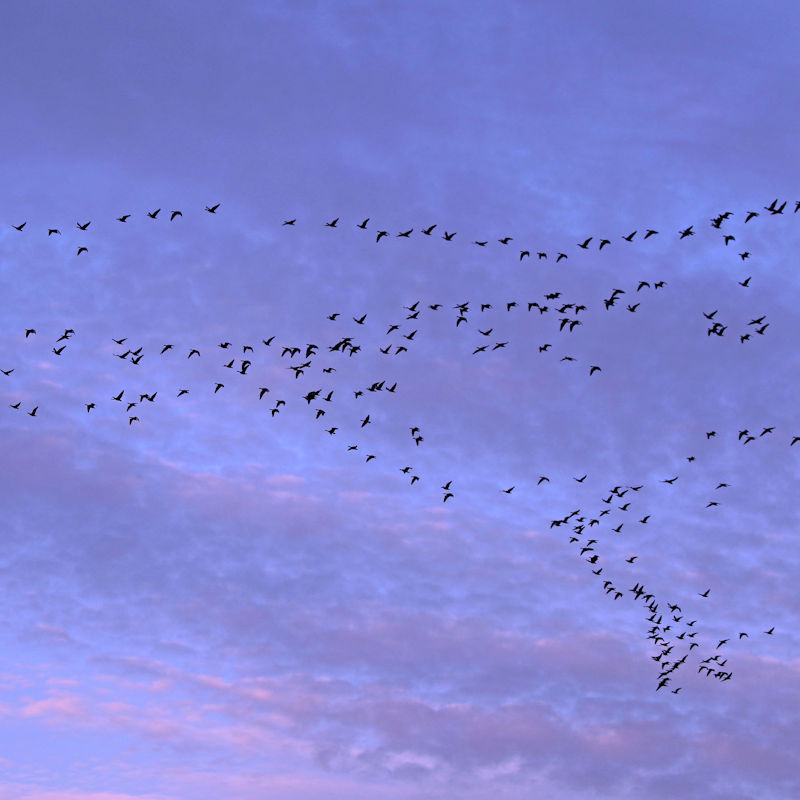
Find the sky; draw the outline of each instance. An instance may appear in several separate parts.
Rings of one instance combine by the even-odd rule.
[[[781,800],[799,796],[800,667],[796,584],[800,423],[796,400],[799,215],[795,3],[475,2],[31,2],[3,8],[0,230],[0,532],[0,800],[434,800],[447,799]]]

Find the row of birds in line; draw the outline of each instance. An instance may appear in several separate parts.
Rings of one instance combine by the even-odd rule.
[[[694,628],[698,620],[685,621],[678,603],[666,603],[669,610],[666,622],[654,592],[648,592],[644,584],[637,581],[629,591],[637,599],[642,598],[649,615],[646,619],[650,626],[645,637],[659,649],[658,654],[651,657],[659,668],[657,691],[667,686],[673,677],[673,673],[685,664],[692,651],[704,645],[696,638],[701,629]],[[580,508],[551,521],[551,528],[572,524],[569,543],[578,545],[577,555],[590,565],[591,572],[602,580],[602,592],[616,602],[624,596],[624,591],[618,587],[622,580],[607,577],[608,562],[600,562],[600,553],[596,550],[603,540],[598,538],[582,539],[583,534],[604,516],[611,514],[610,502],[621,503],[627,494],[634,493],[637,499],[645,484],[633,485],[616,485],[607,489],[608,496],[600,499],[608,507],[582,515]],[[712,676],[722,681],[731,680],[733,671],[721,669],[728,663],[715,654],[704,659],[699,664],[698,673],[706,672],[706,677]],[[715,651],[728,644],[732,640],[730,636],[717,640]],[[633,565],[639,557],[636,553],[624,559],[625,564]],[[710,596],[711,588],[695,594],[705,600]],[[676,647],[685,647],[684,653],[668,658]],[[738,631],[738,642],[749,637],[748,631]],[[665,484],[674,485],[678,476],[660,481]],[[681,632],[673,631],[674,625],[684,620]],[[721,480],[717,485],[717,489],[729,488],[729,484]],[[632,501],[616,506],[626,512]],[[621,533],[622,525],[612,528],[609,523],[610,531]],[[773,624],[764,634],[773,635],[776,628]],[[640,522],[649,520],[649,513]],[[677,695],[681,686],[672,691]],[[702,649],[697,652],[702,656]]]
[[[527,302],[528,311],[538,310],[540,316],[551,310],[547,302],[553,302],[553,310],[562,315],[574,312],[574,317],[560,316],[558,326],[559,331],[572,331],[583,322],[577,316],[588,307],[585,303],[560,301],[561,291],[552,291],[544,294],[545,304],[534,301]],[[404,334],[399,324],[388,325],[385,336],[397,332],[410,344],[394,345],[395,355],[408,351],[408,347],[418,333],[417,328]],[[339,350],[353,356],[361,350],[361,345],[356,343],[353,337],[345,336],[328,348],[331,352]],[[468,322],[470,302],[463,302],[452,307],[457,311],[456,328]],[[132,364],[138,365],[143,357],[142,346],[134,349],[130,348],[116,355],[122,359],[129,359]],[[713,323],[707,332],[722,336],[727,327],[714,319],[718,309],[711,312],[704,312],[703,316]],[[471,351],[473,355],[505,348],[510,344],[507,340],[477,346]],[[63,355],[66,349],[66,341],[74,331],[70,330],[65,331],[56,341],[52,351],[55,355]],[[748,326],[755,326],[755,333],[763,335],[769,325],[764,314],[749,321]],[[420,305],[418,301],[409,306],[404,306],[407,321],[419,319]],[[615,287],[610,296],[604,300],[606,309],[612,307],[624,290]],[[283,346],[281,356],[289,355],[291,359],[300,354],[303,348],[296,346]],[[297,379],[310,367],[310,363],[291,367]],[[476,331],[486,338],[494,332],[494,326],[484,329],[480,325]],[[367,313],[358,317],[352,317],[353,322],[361,326],[366,325]],[[242,359],[239,370],[244,375],[252,362],[248,359]],[[553,347],[549,341],[538,345],[539,353],[545,353]],[[588,371],[590,376],[603,370],[599,365],[590,363]],[[200,350],[193,347],[187,352],[187,358],[200,357]],[[391,352],[393,344],[377,347],[382,354],[387,355]],[[639,281],[635,292],[651,287],[648,281]],[[491,303],[480,303],[481,314],[494,308]],[[173,343],[166,343],[160,348],[161,355],[174,348]],[[505,305],[507,313],[518,305],[517,301],[509,301]],[[25,329],[25,339],[36,334],[36,328]],[[427,306],[435,312],[443,307],[440,302]],[[327,315],[327,319],[335,322],[340,314],[336,312]],[[271,346],[276,336],[263,340],[263,345]],[[243,345],[243,353],[253,352],[253,345]],[[573,356],[563,355],[561,361],[576,361]],[[318,345],[310,345],[306,350],[306,359],[311,355],[309,348],[316,349]],[[637,311],[638,303],[628,306],[628,311]],[[665,281],[656,281],[655,288],[664,287]],[[121,346],[128,340],[122,338],[114,341]],[[739,338],[743,341],[751,337],[749,332]],[[224,365],[232,369],[233,361]],[[215,392],[224,386],[218,385]],[[4,369],[5,374],[11,373]]]
[[[317,354],[320,345],[310,344],[304,348],[286,345],[281,348],[281,358],[288,355],[290,361],[297,356],[306,357],[307,361],[294,365],[290,365],[287,369],[293,371],[296,379],[312,366],[311,357]],[[363,388],[353,390],[353,394],[356,399],[366,396],[364,392],[377,392],[385,390],[391,394],[397,389],[397,380],[390,384],[384,380],[378,380]],[[138,365],[144,354],[142,345],[134,349],[128,348],[123,352],[113,354],[119,358]],[[342,337],[335,344],[328,347],[329,352],[353,352],[357,346],[353,344],[351,337]],[[239,368],[235,369],[235,358],[222,363],[223,367],[234,370],[242,375],[246,375],[252,364],[252,359],[239,359]],[[747,429],[739,431],[739,440],[746,444],[756,440]],[[306,393],[302,397],[308,405],[323,392],[318,389]],[[67,328],[57,339],[56,343],[69,340],[74,334],[74,329]],[[139,403],[145,400],[154,401],[156,392],[147,392],[140,395]],[[226,386],[222,381],[216,381],[210,390],[214,395]],[[263,399],[270,389],[262,385],[258,390],[258,400]],[[273,416],[280,412],[280,407],[285,404],[285,400],[279,400],[271,411]],[[759,437],[774,432],[774,426],[763,427]],[[254,349],[251,345],[242,345],[243,354],[251,355]],[[162,356],[174,347],[170,344],[164,344],[160,351]],[[369,414],[360,419],[361,427],[371,423]],[[227,351],[232,346],[230,342],[220,342],[218,347]],[[35,329],[25,329],[25,339],[36,334]],[[87,413],[96,408],[96,403],[92,401],[86,404]],[[127,341],[127,337],[112,340],[116,344],[123,346]],[[178,389],[177,398],[189,393],[189,388]],[[328,366],[321,371],[328,374],[336,371],[336,367]],[[63,353],[66,343],[52,349],[56,353]],[[2,374],[9,376],[14,372],[14,368],[0,370]],[[791,447],[800,441],[800,437],[793,436],[789,443]],[[137,404],[136,400],[127,402],[127,412]],[[332,435],[339,431],[341,426],[336,426],[327,430]],[[322,399],[330,401],[333,395],[333,388]],[[275,336],[263,342],[266,346],[272,346]],[[188,356],[199,355],[199,350],[193,347]],[[28,412],[34,417],[38,411],[37,405]],[[317,418],[325,415],[324,409],[317,409]],[[714,430],[706,433],[707,439],[717,435]],[[129,424],[140,420],[137,415],[129,419]],[[13,408],[20,409],[20,401],[14,404],[10,404]],[[692,462],[695,456],[688,456],[687,461]],[[405,307],[412,310],[418,303]],[[122,400],[121,393],[113,399]],[[363,317],[355,322],[365,322]],[[758,318],[750,323],[759,323]],[[389,330],[398,327],[392,324]],[[589,368],[591,374],[595,368]],[[712,506],[717,504],[711,500]],[[465,310],[462,304],[460,310]],[[412,476],[412,482],[416,476]]]
[[[413,227],[400,231],[393,235],[388,230],[380,229],[376,231],[376,243],[385,238],[409,238],[417,229],[421,234],[431,237],[439,226],[435,223],[418,229]],[[592,241],[597,241],[597,250],[600,251],[612,244],[612,239],[592,235],[575,244],[581,249],[589,250]],[[783,215],[788,201],[780,202],[778,198],[762,208],[772,216]],[[548,259],[548,250],[535,250],[524,248],[519,251],[519,261],[529,258],[534,252],[538,260]],[[711,226],[720,230],[724,222],[733,216],[733,212],[727,211],[718,214],[710,219]],[[678,238],[682,240],[695,235],[694,224],[677,231]],[[496,239],[496,243],[506,246],[515,240],[515,236],[505,235]],[[646,240],[661,233],[653,228],[646,228],[641,238]],[[745,213],[745,224],[760,216],[761,212],[749,210]],[[444,230],[441,239],[451,243],[457,234],[453,231]],[[324,227],[335,229],[339,226],[340,216],[323,223]],[[630,244],[637,235],[640,229],[618,237]],[[367,217],[359,223],[353,224],[355,228],[367,230],[372,217]],[[85,222],[76,222],[76,229],[86,232],[93,222],[90,220]],[[150,220],[157,220],[162,209],[158,208],[145,213]],[[477,238],[470,241],[475,246],[486,247],[491,240]],[[171,222],[184,215],[180,209],[174,209],[168,214]],[[62,235],[59,227],[47,227],[47,236]],[[559,251],[555,257],[556,264],[569,258],[567,252]],[[126,223],[133,215],[129,212],[115,218],[118,223]],[[737,239],[734,234],[723,234],[725,247]],[[212,206],[204,206],[205,211],[215,215],[221,204],[217,203]],[[296,227],[297,218],[283,220],[282,227]],[[21,233],[27,226],[27,220],[10,226]],[[738,254],[743,261],[751,256],[751,252],[746,250]],[[79,245],[76,256],[89,251],[87,246]],[[795,201],[794,214],[800,209],[800,201]]]
[[[574,318],[562,316],[559,321],[559,331],[574,330],[576,323],[580,325],[579,313],[587,308],[586,303],[562,302],[560,290],[543,294],[545,301],[552,302],[556,312],[562,314],[574,312]],[[361,351],[361,345],[356,343],[354,337],[344,336],[328,347],[329,352],[347,353],[351,356]],[[116,356],[135,365],[140,363],[144,355],[142,346],[135,348],[130,346]],[[63,355],[66,349],[66,342],[75,332],[67,328],[56,341],[52,350],[55,355]],[[468,321],[470,302],[457,303],[453,308],[457,313],[456,328]],[[404,334],[399,324],[388,325],[385,336],[398,331],[410,345],[418,333],[417,328]],[[704,317],[713,323],[711,329],[721,336],[727,326],[723,326],[714,319],[718,309],[704,313]],[[764,334],[770,323],[765,323],[766,315],[750,319],[749,326],[756,326],[756,333]],[[492,351],[508,347],[509,341],[498,341],[491,345],[480,345],[472,351],[473,355],[488,350],[490,346]],[[420,311],[420,300],[404,308],[407,321],[418,319]],[[290,360],[302,353],[303,347],[286,345],[281,347],[281,357],[289,355]],[[293,371],[296,379],[302,376],[311,366],[311,361],[292,366],[287,367]],[[529,313],[535,307],[541,315],[550,310],[550,306],[531,300],[527,305]],[[626,292],[616,287],[610,297],[605,299],[606,309],[613,305],[617,297]],[[241,359],[238,372],[246,374],[252,363],[251,359]],[[306,360],[319,349],[319,345],[311,344],[304,349]],[[352,317],[353,322],[360,326],[366,325],[367,313],[358,317]],[[161,356],[175,348],[171,342],[161,345]],[[603,369],[598,365],[590,363],[588,372],[590,376]],[[492,303],[480,303],[480,314],[493,309]],[[187,354],[187,359],[200,356],[200,350],[192,347]],[[639,281],[635,292],[651,287],[648,281]],[[479,325],[477,333],[488,337],[495,328],[482,329]],[[547,342],[537,346],[540,353],[546,352],[553,346]],[[253,345],[242,345],[243,354],[254,353]],[[409,350],[406,345],[395,345],[395,354]],[[36,328],[27,328],[25,332],[25,338],[36,335]],[[519,304],[515,301],[505,303],[507,313]],[[391,344],[378,348],[381,353],[388,354],[392,348]],[[335,322],[340,314],[336,312],[327,315],[327,319]],[[427,306],[432,310],[436,311],[443,307],[440,302]],[[276,337],[262,340],[265,346],[271,347]],[[127,336],[113,341],[122,347],[127,340]],[[224,383],[218,381],[214,386],[215,393],[224,387]],[[222,366],[234,369],[234,358]],[[574,357],[565,354],[561,361],[575,361]],[[664,287],[665,281],[656,281],[655,288]],[[13,372],[12,368],[0,370],[8,376]],[[230,347],[230,341],[218,345],[224,349]],[[363,396],[363,391],[355,390],[355,397]],[[335,371],[334,367],[326,367],[323,372]],[[185,389],[180,391],[179,396],[189,392]],[[262,386],[261,397],[265,391]]]

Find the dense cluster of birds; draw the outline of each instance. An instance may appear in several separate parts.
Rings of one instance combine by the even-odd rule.
[[[357,433],[373,423],[371,398],[396,394],[398,383],[383,376],[349,389],[353,398],[365,404],[364,412],[345,418],[333,398],[342,390],[329,379],[342,363],[374,346],[381,356],[401,356],[417,343],[419,315],[451,311],[456,331],[476,330],[476,337],[465,349],[465,355],[485,357],[512,344],[495,335],[494,314],[524,313],[553,320],[547,339],[538,344],[538,352],[546,357],[559,341],[557,358],[566,365],[579,360],[569,351],[570,334],[585,323],[581,315],[592,304],[585,298],[566,298],[556,289],[533,299],[513,299],[496,308],[491,302],[425,303],[419,300],[401,309],[404,320],[376,325],[366,312],[350,317],[335,310],[325,316],[335,332],[327,343],[281,342],[276,333],[256,342],[194,343],[181,349],[175,342],[162,342],[153,348],[126,335],[111,340],[118,349],[111,356],[136,368],[146,359],[208,359],[211,347],[217,373],[204,387],[176,385],[168,390],[175,401],[198,391],[213,397],[228,388],[231,380],[249,379],[254,398],[265,404],[270,418],[278,417],[289,403],[305,407],[330,438],[348,430]],[[657,690],[667,688],[677,695],[682,687],[670,685],[693,651],[709,645],[698,640],[697,618],[687,622],[680,604],[662,601],[640,581],[625,590],[623,577],[608,574],[621,566],[600,551],[607,538],[623,536],[623,527],[648,525],[653,515],[641,502],[645,485],[613,485],[591,510],[578,508],[550,522],[551,529],[568,528],[568,540],[601,583],[603,593],[616,602],[628,593],[643,604],[649,629],[646,636],[660,652],[652,657],[658,667]],[[150,409],[163,399],[164,389],[150,387],[146,392],[124,386],[108,397],[85,397],[85,414],[97,414],[101,408],[117,408],[122,421],[130,427],[142,423]],[[606,312],[622,304],[629,313],[637,313],[646,294],[667,290],[667,281],[641,281],[625,288],[612,287],[602,302]],[[734,677],[719,649],[750,636],[748,631],[738,631],[717,642],[713,654],[699,662],[698,671],[723,682]],[[48,332],[53,357],[66,358],[76,330],[67,327],[58,335]],[[766,333],[769,326],[765,313],[753,317],[738,336],[742,344]],[[744,446],[775,433],[776,425],[728,432]],[[288,379],[279,387],[263,385],[255,376],[278,364],[284,364]],[[36,400],[17,399],[7,405],[13,411],[37,418],[46,412]],[[717,318],[718,308],[702,313],[708,325],[706,335],[723,337],[730,326]],[[394,234],[369,228],[370,217],[352,227],[375,233],[377,243],[389,238],[410,238],[415,231],[414,227]],[[788,202],[776,199],[759,211],[746,211],[745,224],[762,214],[782,215]],[[725,248],[736,238],[722,229],[733,213],[725,211],[710,219],[711,227],[720,230]],[[590,236],[576,243],[577,248],[602,250],[612,244],[611,238]],[[443,503],[457,501],[455,478],[439,482]],[[411,486],[425,482],[411,464],[396,467]],[[350,440],[344,447],[347,452],[360,453],[367,463],[378,459],[378,454],[358,449],[363,442]],[[711,490],[706,509],[721,505],[717,496],[730,485],[722,480]],[[418,424],[407,426],[415,448],[423,446],[426,437]],[[362,332],[369,328],[382,333],[383,343],[368,345]],[[20,345],[40,337],[36,327],[18,332]],[[602,371],[602,365],[584,362],[586,381]],[[13,382],[16,364],[3,364],[0,373]],[[307,374],[320,376],[312,388],[296,382]],[[693,224],[676,232],[679,241],[695,235]],[[418,229],[422,236],[433,237],[437,223]],[[93,221],[77,222],[75,228],[85,235]],[[792,432],[786,437],[789,448],[800,442],[800,436]],[[670,488],[681,478],[680,474],[661,479]],[[340,227],[339,217],[322,223],[327,229]],[[444,230],[440,238],[451,243],[457,232]],[[629,244],[640,232],[635,230],[619,238]],[[647,228],[642,235],[643,240],[659,235],[658,230]],[[499,494],[511,495],[517,486],[497,487]],[[633,565],[641,556],[632,552],[622,563]],[[515,237],[503,236],[496,243],[507,248]],[[184,215],[178,209],[168,212],[170,223]],[[475,238],[471,244],[486,248],[491,240]],[[126,212],[115,219],[126,225],[133,215]],[[160,208],[146,213],[151,221],[159,220]],[[519,251],[519,261],[532,256],[530,248]],[[561,250],[554,257],[556,264],[570,257]],[[536,486],[552,482],[549,476],[539,475]],[[27,230],[27,221],[11,226],[21,233]],[[283,227],[296,227],[297,218],[283,220]],[[548,250],[534,251],[539,260],[548,259]],[[706,431],[706,442],[719,436],[717,430]],[[219,203],[204,208],[208,214],[217,214]],[[60,228],[47,228],[47,236],[61,235]],[[88,245],[79,245],[75,255],[88,253]],[[748,289],[751,275],[737,283]],[[752,255],[745,250],[738,254],[743,262]],[[571,478],[582,485],[588,475]],[[708,599],[710,589],[696,593]],[[773,635],[774,625],[762,633]]]

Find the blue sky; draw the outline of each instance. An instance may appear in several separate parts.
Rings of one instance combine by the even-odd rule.
[[[787,798],[797,796],[797,548],[798,418],[794,388],[798,241],[795,104],[797,11],[791,4],[491,3],[320,3],[30,3],[4,9],[0,222],[0,369],[0,405],[4,612],[0,638],[0,800],[181,800],[191,798],[530,798]],[[644,584],[656,613],[628,590]],[[662,662],[674,667],[658,690]]]

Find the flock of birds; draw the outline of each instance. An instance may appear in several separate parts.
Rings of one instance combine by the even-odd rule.
[[[537,351],[546,357],[557,340],[563,353],[557,358],[566,365],[579,360],[563,346],[584,322],[581,316],[591,304],[584,298],[565,298],[560,291],[550,291],[535,299],[508,300],[501,309],[490,303],[460,302],[452,306],[418,301],[402,308],[404,319],[376,327],[367,312],[349,318],[336,310],[326,315],[335,332],[325,343],[279,342],[276,334],[255,342],[192,343],[181,348],[175,342],[162,342],[153,348],[153,359],[208,359],[208,346],[214,351],[214,375],[199,391],[211,397],[230,387],[230,380],[250,380],[253,399],[264,404],[271,419],[280,415],[290,404],[304,407],[330,438],[346,431],[357,434],[373,422],[370,401],[396,393],[399,384],[380,375],[366,384],[350,386],[353,400],[364,404],[364,412],[332,420],[341,411],[333,397],[342,395],[340,378],[331,379],[353,357],[374,347],[381,356],[401,356],[416,345],[420,315],[454,311],[455,331],[475,330],[479,338],[468,345],[464,355],[485,356],[508,347],[510,342],[494,335],[496,314],[524,313],[552,320],[551,329]],[[653,515],[640,505],[644,484],[611,486],[592,510],[578,508],[550,521],[550,528],[568,528],[568,542],[588,565],[605,595],[616,602],[627,592],[644,605],[648,627],[647,637],[659,651],[652,657],[659,669],[656,691],[666,688],[677,694],[682,688],[670,686],[694,649],[712,646],[698,639],[697,619],[687,620],[679,604],[661,600],[640,581],[625,590],[623,578],[610,576],[610,570],[621,565],[608,562],[600,549],[608,537],[623,537],[623,528],[648,525]],[[85,414],[116,408],[128,427],[143,423],[150,409],[163,401],[163,388],[131,389],[127,384],[107,397],[85,397]],[[667,281],[641,281],[624,289],[615,287],[602,300],[606,312],[623,303],[628,313],[637,313],[643,294],[667,289]],[[731,642],[749,638],[749,631],[737,631],[713,645],[714,653],[699,662],[698,672],[725,682],[734,676],[720,650]],[[150,346],[123,335],[111,341],[116,347],[110,355],[137,369],[151,356]],[[19,397],[6,405],[13,411],[38,418],[47,411],[13,384],[17,364],[5,363],[0,371],[10,382],[5,388]],[[76,331],[68,327],[57,336],[49,332],[52,357],[67,358]],[[752,319],[738,335],[742,344],[766,333],[770,323],[762,313]],[[737,440],[745,446],[776,433],[774,425],[736,431]],[[718,309],[702,313],[708,324],[706,335],[723,337],[730,326],[717,319]],[[255,385],[267,382],[254,377],[268,373],[274,376],[276,366],[284,366],[288,380],[280,383],[281,397],[276,397],[277,385]],[[760,211],[746,211],[745,225],[765,211],[771,216],[783,214],[788,202],[775,200]],[[733,212],[723,212],[710,219],[712,228],[720,230],[725,248],[736,239],[722,228]],[[440,484],[442,503],[457,501],[455,479],[450,478]],[[575,246],[586,251],[596,241],[598,251],[610,246],[612,239],[589,236]],[[347,442],[345,451],[362,454],[366,463],[377,460],[379,454],[360,450],[361,440]],[[199,390],[196,386],[174,385],[168,390],[174,402]],[[396,467],[412,486],[424,481],[410,464]],[[36,327],[29,327],[17,334],[21,348],[40,337]],[[426,437],[418,424],[407,425],[414,448],[422,446]],[[705,508],[715,508],[728,483],[720,480]],[[370,327],[381,334],[383,342],[369,345],[362,333]],[[603,371],[601,364],[584,363],[586,380]],[[680,241],[695,235],[693,224],[677,232]],[[312,388],[296,381],[308,375],[319,376]],[[377,243],[392,236],[387,230],[373,230]],[[421,234],[431,238],[439,226],[433,224],[420,229]],[[92,221],[75,223],[82,235],[88,232]],[[663,485],[673,487],[681,475],[662,478]],[[393,235],[408,239],[416,230],[410,227]],[[791,448],[800,442],[800,436],[792,433],[786,441]],[[451,243],[457,232],[444,230],[441,239]],[[517,486],[497,487],[499,494],[511,495]],[[340,228],[339,217],[323,223],[326,228]],[[632,566],[641,556],[632,552],[623,562]],[[25,221],[11,226],[20,233],[30,230]],[[370,231],[368,217],[352,227]],[[146,213],[151,221],[159,221],[160,208]],[[497,243],[507,248],[515,237],[503,236]],[[636,230],[619,238],[629,243],[640,233]],[[183,216],[179,209],[168,213],[170,223]],[[126,212],[115,219],[126,225],[133,215]],[[645,229],[643,240],[659,235],[656,229]],[[487,248],[489,239],[474,239],[471,244]],[[283,220],[282,227],[296,227],[297,218]],[[556,264],[570,257],[560,250],[554,258]],[[205,212],[216,215],[220,203],[205,207]],[[531,257],[531,249],[520,249],[519,260]],[[539,260],[548,259],[548,250],[534,251]],[[47,228],[47,236],[62,235],[60,228]],[[549,476],[540,475],[535,485],[550,483]],[[706,431],[706,442],[718,436],[717,430]],[[88,253],[88,245],[80,244],[75,255]],[[746,250],[738,254],[742,262],[752,255]],[[748,289],[751,275],[737,283]],[[761,633],[772,636],[775,629],[772,625]],[[696,593],[705,600],[711,589]],[[588,476],[571,478],[581,485]]]

